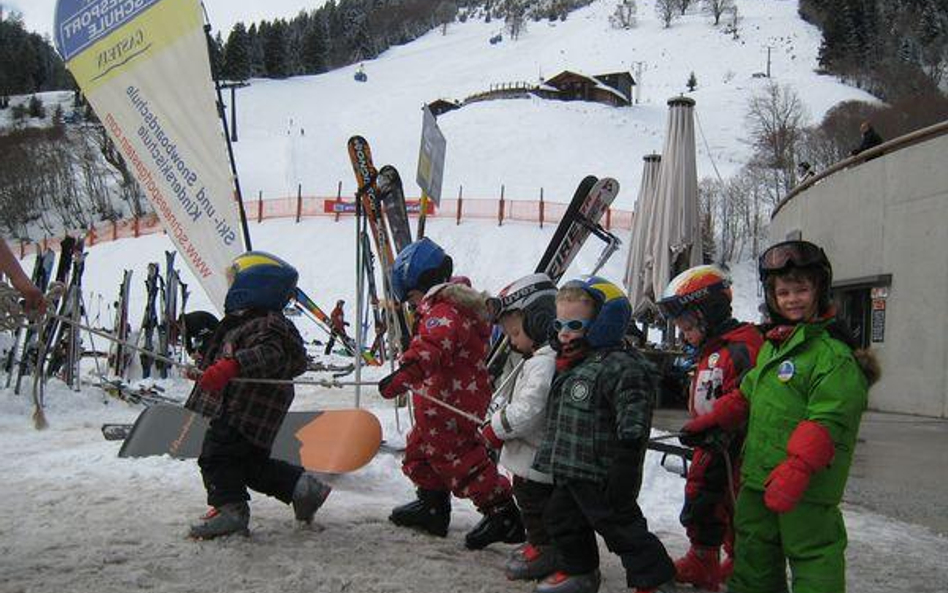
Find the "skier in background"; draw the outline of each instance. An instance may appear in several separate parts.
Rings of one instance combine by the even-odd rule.
[[[697,349],[697,363],[689,391],[688,408],[692,419],[709,413],[717,399],[737,388],[744,375],[753,365],[763,340],[755,326],[732,318],[730,278],[721,268],[703,264],[684,271],[670,282],[658,304],[659,311],[666,320],[674,323],[688,345]],[[722,427],[704,434],[697,440],[682,438],[683,444],[694,447],[692,462],[688,467],[683,507],[679,518],[691,543],[686,555],[676,561],[676,580],[715,592],[733,569],[733,505],[739,482],[739,458],[743,442],[743,425]],[[728,557],[722,565],[720,555],[722,543]]]
[[[344,318],[344,310],[345,300],[339,299],[336,304],[330,315],[330,318],[332,331],[324,352],[327,355],[331,354],[336,341],[337,335],[347,337],[346,327],[350,325]]]
[[[203,371],[184,406],[210,419],[198,461],[211,510],[200,523],[192,526],[189,535],[192,539],[209,539],[232,534],[247,534],[250,514],[248,488],[274,497],[292,506],[297,520],[309,523],[331,491],[329,486],[302,468],[270,457],[273,442],[294,398],[292,383],[275,385],[250,382],[231,382],[235,378],[291,379],[306,371],[307,361],[302,339],[293,324],[282,313],[296,289],[298,274],[294,267],[265,252],[248,252],[235,259],[230,271],[231,284],[225,299],[225,316],[205,345],[199,368]]]
[[[397,255],[392,272],[392,287],[395,297],[416,307],[416,332],[407,351],[401,356],[398,369],[379,383],[379,392],[388,400],[413,389],[414,426],[409,434],[402,470],[418,488],[416,500],[395,508],[389,518],[395,525],[416,528],[441,537],[447,536],[451,510],[451,495],[470,499],[485,517],[465,536],[465,546],[470,549],[480,549],[495,542],[522,543],[525,537],[519,511],[514,503],[510,482],[499,472],[479,434],[479,424],[431,400],[436,399],[477,418],[485,417],[491,396],[490,382],[483,361],[486,357],[490,325],[485,296],[460,280],[451,281],[453,262],[436,243],[426,237],[408,245]]]
[[[184,346],[186,351],[196,363],[200,361],[204,346],[213,334],[220,323],[216,316],[209,312],[198,310],[182,314],[178,324],[184,328],[185,341]]]

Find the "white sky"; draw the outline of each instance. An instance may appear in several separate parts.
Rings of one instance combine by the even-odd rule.
[[[325,0],[268,0],[264,1],[250,0],[204,0],[209,18],[213,26],[225,36],[234,23],[241,20],[247,23],[260,20],[295,16],[301,9],[311,10],[325,3]],[[5,0],[0,3],[5,9],[19,12],[23,14],[26,29],[42,34],[48,34],[52,37],[53,22],[57,0]]]

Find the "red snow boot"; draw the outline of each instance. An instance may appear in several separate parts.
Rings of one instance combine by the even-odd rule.
[[[676,573],[675,580],[682,583],[689,583],[698,588],[710,591],[718,591],[722,580],[721,576],[720,555],[719,547],[712,547],[692,546],[684,557],[675,562]]]

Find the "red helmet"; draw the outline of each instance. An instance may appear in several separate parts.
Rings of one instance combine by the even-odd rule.
[[[701,265],[689,269],[676,276],[668,285],[658,303],[659,310],[665,319],[672,320],[687,313],[696,314],[708,330],[730,319],[732,295],[729,276],[723,269],[713,265]]]

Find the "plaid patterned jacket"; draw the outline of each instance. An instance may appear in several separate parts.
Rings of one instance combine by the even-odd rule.
[[[200,368],[205,369],[221,358],[234,358],[240,365],[239,377],[252,378],[291,379],[303,373],[307,363],[302,339],[294,325],[280,313],[249,311],[226,316],[206,345]],[[222,392],[213,393],[204,391],[196,383],[185,405],[189,409],[210,418],[224,417],[228,424],[257,446],[269,449],[294,398],[294,385],[274,385],[254,383],[230,382]]]
[[[585,360],[554,378],[547,411],[546,433],[535,458],[534,469],[554,476],[554,482],[578,479],[604,483],[620,442],[639,444],[643,457],[649,437],[658,376],[652,365],[635,350],[604,349],[591,352]]]

